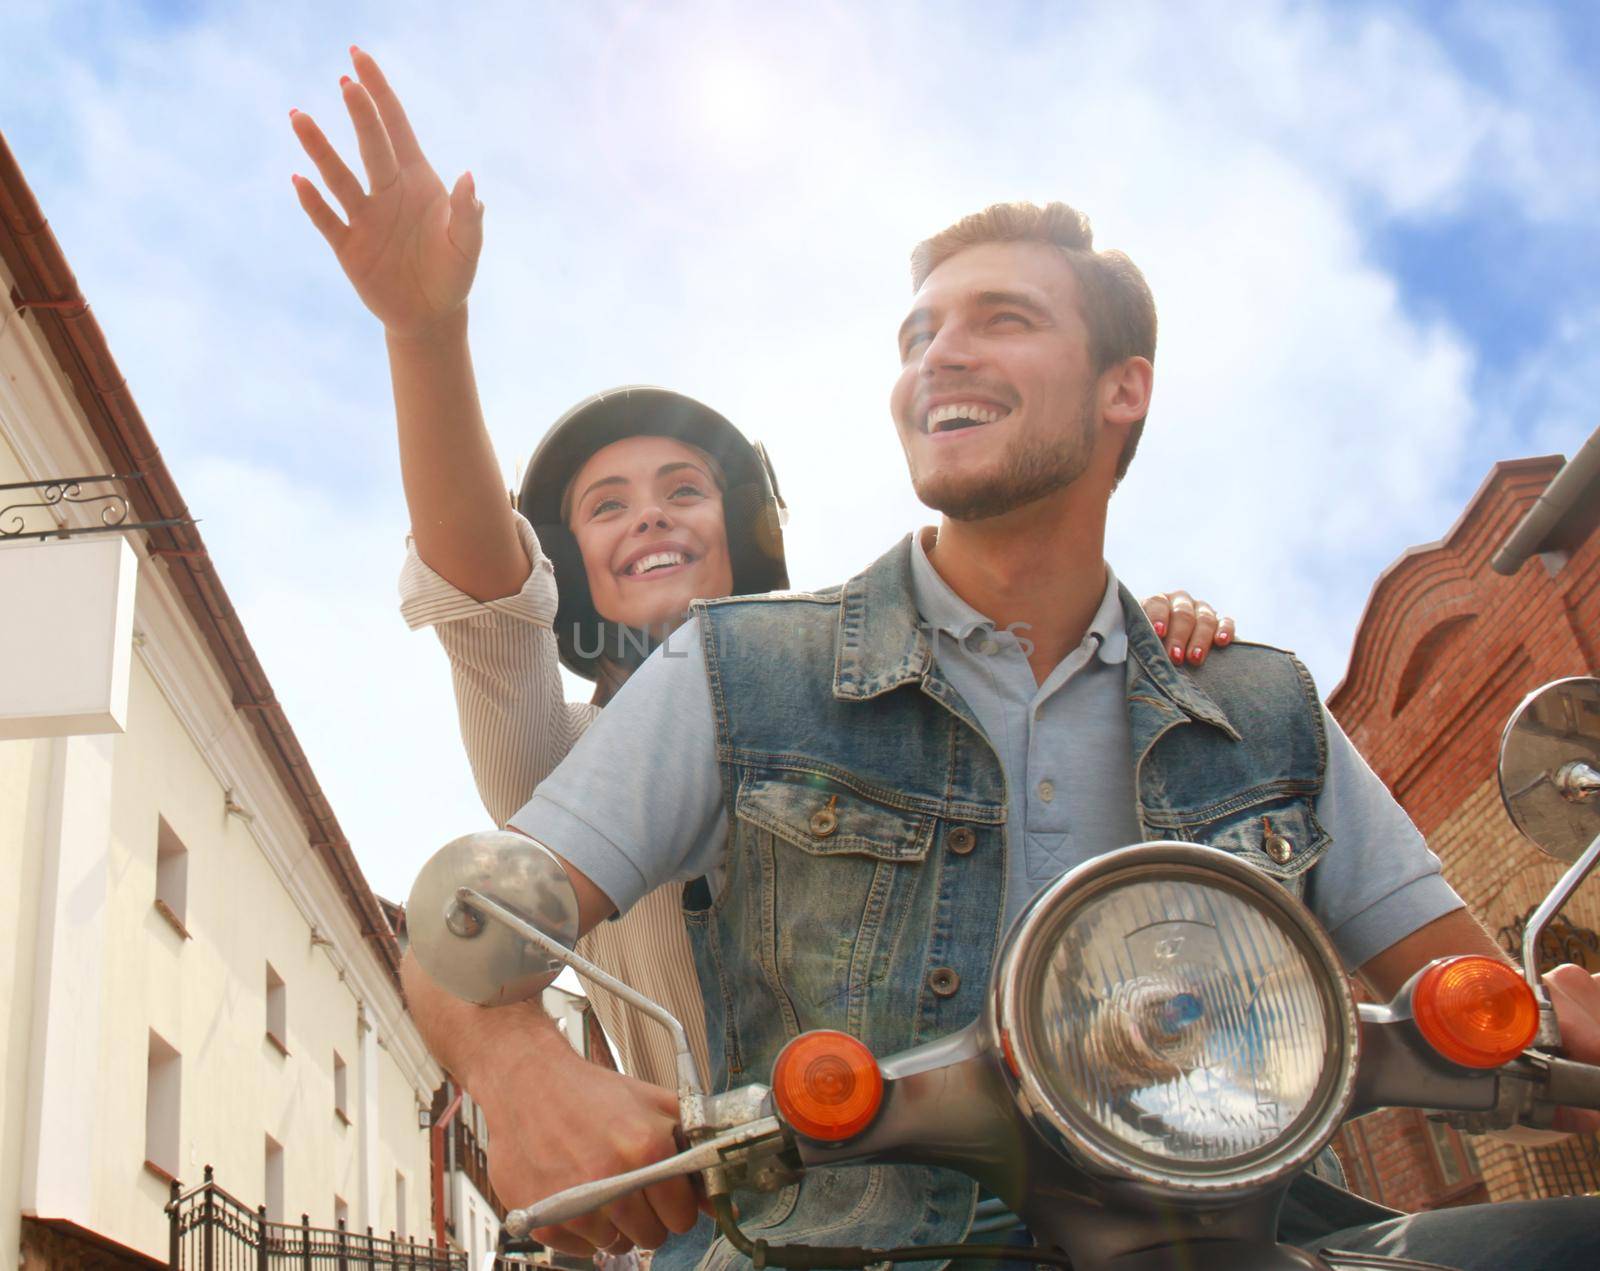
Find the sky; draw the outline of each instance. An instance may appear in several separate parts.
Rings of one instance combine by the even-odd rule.
[[[789,572],[797,587],[840,582],[931,516],[913,497],[887,411],[913,242],[997,199],[1066,200],[1091,215],[1098,245],[1129,252],[1149,277],[1161,318],[1154,405],[1137,460],[1112,502],[1107,558],[1139,594],[1183,585],[1237,617],[1241,636],[1297,649],[1326,692],[1338,684],[1373,580],[1408,546],[1440,538],[1498,459],[1575,451],[1595,427],[1600,391],[1600,11],[1589,5],[1289,3],[558,3],[8,3],[0,11],[0,120],[204,535],[253,643],[375,890],[399,899],[435,847],[486,822],[462,754],[443,652],[398,618],[396,582],[406,530],[382,337],[294,200],[289,175],[311,172],[287,125],[291,106],[311,112],[353,159],[337,87],[353,42],[379,57],[445,182],[469,167],[487,209],[485,253],[471,300],[472,339],[486,413],[509,486],[549,422],[587,393],[621,383],[662,383],[705,399],[770,449],[789,505]]]

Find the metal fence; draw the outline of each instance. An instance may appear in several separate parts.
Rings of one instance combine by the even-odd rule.
[[[376,1236],[370,1227],[363,1233],[347,1231],[342,1223],[335,1229],[313,1228],[305,1214],[298,1225],[268,1220],[265,1205],[252,1209],[215,1184],[212,1168],[207,1165],[202,1185],[185,1192],[175,1180],[166,1210],[169,1220],[169,1268],[173,1271],[468,1271],[466,1253],[397,1237],[392,1231],[387,1238]]]

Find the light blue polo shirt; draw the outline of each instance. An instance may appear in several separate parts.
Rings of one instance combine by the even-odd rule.
[[[941,671],[970,706],[1000,758],[1009,791],[1007,921],[1044,885],[1075,864],[1141,839],[1125,692],[1126,630],[1113,574],[1083,642],[1037,684],[1019,639],[995,628],[950,589],[927,558],[918,536],[913,545],[913,593]],[[634,675],[510,824],[568,859],[624,910],[659,885],[707,876],[716,890],[730,837],[715,749],[714,718],[697,623],[682,626]],[[1430,921],[1462,906],[1417,830],[1331,717],[1326,717],[1329,765],[1315,811],[1334,842],[1311,872],[1305,897],[1351,970]]]

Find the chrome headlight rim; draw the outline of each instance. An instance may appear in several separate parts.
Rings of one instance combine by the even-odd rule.
[[[1353,1096],[1358,1064],[1359,1026],[1354,998],[1337,951],[1309,911],[1270,875],[1228,852],[1192,843],[1157,841],[1114,850],[1071,870],[1038,895],[1015,921],[1002,948],[992,983],[988,1016],[994,1045],[1005,1059],[1001,1066],[1025,1117],[1047,1139],[1094,1173],[1129,1180],[1175,1195],[1218,1194],[1263,1188],[1302,1169],[1327,1145],[1342,1122]],[[1029,1011],[1061,927],[1093,900],[1122,885],[1143,880],[1180,880],[1186,876],[1209,886],[1218,886],[1273,914],[1286,935],[1317,973],[1325,991],[1319,995],[1329,1038],[1337,1053],[1330,1055],[1306,1109],[1283,1134],[1258,1149],[1216,1165],[1183,1163],[1145,1153],[1127,1144],[1112,1144],[1106,1131],[1060,1099],[1042,1080],[1043,1062],[1033,1036],[1034,1014]]]

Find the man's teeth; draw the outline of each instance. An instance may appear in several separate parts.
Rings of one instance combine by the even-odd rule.
[[[943,426],[949,424],[959,427],[975,424],[989,424],[997,421],[1010,412],[1006,409],[983,406],[975,403],[954,403],[933,408],[928,412],[926,430],[930,433],[940,431]]]
[[[675,551],[668,551],[648,555],[629,565],[625,572],[631,576],[642,575],[655,569],[688,563],[687,554]]]

